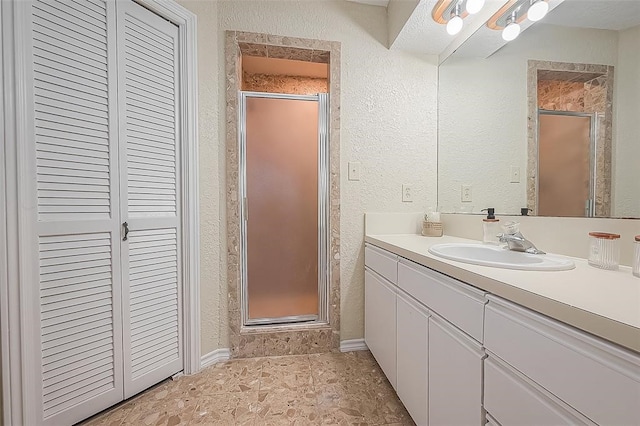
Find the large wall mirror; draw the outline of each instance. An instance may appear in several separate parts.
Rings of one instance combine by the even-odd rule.
[[[531,209],[532,214],[546,216],[640,218],[640,0],[550,0],[551,10],[543,20],[529,26],[513,41],[504,43],[500,31],[484,26],[441,64],[439,74],[438,204],[442,212],[479,212],[482,208],[495,207],[498,214],[519,214],[524,207]]]

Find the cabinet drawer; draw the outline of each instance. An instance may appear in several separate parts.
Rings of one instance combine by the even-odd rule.
[[[640,415],[640,356],[524,308],[494,296],[489,296],[485,317],[485,347],[491,352],[596,423],[605,425],[633,425],[639,423]]]
[[[483,335],[483,324],[485,297],[486,293],[452,279],[444,275],[421,266],[402,258],[398,264],[398,286],[435,312],[448,321],[468,334],[476,340],[482,343]]]
[[[544,426],[593,424],[586,419],[530,381],[494,357],[490,356],[485,360],[484,369],[484,408],[501,423],[507,425],[517,425]]]
[[[398,256],[376,247],[367,244],[365,247],[365,266],[369,268],[384,277],[392,283],[397,285],[397,266]]]
[[[486,426],[500,426],[500,424],[488,413],[486,413]]]

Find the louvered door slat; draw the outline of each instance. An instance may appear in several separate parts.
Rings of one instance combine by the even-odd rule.
[[[43,385],[45,388],[51,386],[64,382],[78,375],[93,371],[96,369],[109,368],[108,363],[105,366],[104,359],[111,355],[108,351],[107,353],[96,355],[80,362],[67,366],[63,369],[59,369],[46,373],[43,377]]]

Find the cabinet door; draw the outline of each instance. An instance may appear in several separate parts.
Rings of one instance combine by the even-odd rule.
[[[454,426],[473,425],[482,425],[484,416],[482,406],[482,361],[485,356],[481,346],[441,318],[432,315],[429,319],[429,372],[429,426],[450,425]]]
[[[27,138],[24,169],[24,230],[30,234],[19,245],[30,248],[20,255],[31,273],[21,277],[22,314],[29,318],[21,332],[30,337],[23,353],[25,386],[22,392],[25,398],[24,424],[73,424],[122,400],[122,367],[120,247],[119,204],[117,181],[118,159],[115,106],[115,60],[114,3],[96,0],[79,2],[39,0],[15,3],[25,21],[17,27],[26,41],[19,60],[24,60],[25,110],[17,113],[28,120]]]
[[[428,313],[426,309],[408,297],[399,293],[397,299],[397,393],[406,408],[417,425],[426,425],[428,416]]]
[[[385,280],[369,270],[365,270],[365,340],[367,345],[395,390],[396,388],[396,289]]]
[[[120,119],[121,209],[122,221],[127,223],[130,232],[122,248],[124,350],[124,393],[127,398],[182,370],[182,297],[181,260],[179,147],[177,113],[178,86],[177,48],[178,28],[174,25],[132,1],[117,2]]]

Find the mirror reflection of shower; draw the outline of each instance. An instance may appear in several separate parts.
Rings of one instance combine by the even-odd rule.
[[[242,217],[241,236],[241,312],[244,326],[263,326],[302,323],[327,323],[328,265],[328,101],[326,90],[326,64],[295,63],[299,61],[243,57],[243,89],[249,89],[240,93],[240,109],[239,113],[241,204]],[[305,92],[316,91],[316,94],[299,94]]]
[[[538,151],[538,214],[546,216],[575,217],[593,217],[595,213],[595,184],[596,180],[595,153],[596,118],[594,114],[559,111],[551,111],[539,110]]]
[[[603,73],[554,69],[538,69],[537,74],[537,130],[536,135],[537,185],[535,213],[544,216],[585,217],[601,217],[610,215],[611,204],[610,183],[611,163],[611,145],[604,130],[605,114],[612,114],[607,101],[607,89],[612,83],[611,75]],[[559,64],[560,68],[570,64]]]

